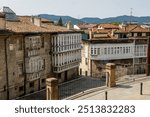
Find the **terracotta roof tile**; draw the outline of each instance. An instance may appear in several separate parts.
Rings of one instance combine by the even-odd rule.
[[[142,28],[140,25],[134,24],[135,25],[131,24],[133,25],[129,24],[128,25],[122,28],[121,28],[115,32],[121,33],[125,33],[134,32],[150,32],[150,31],[145,28]]]
[[[112,24],[108,24],[110,23],[106,24],[100,24],[99,23],[98,28],[109,29],[119,29],[119,26]]]
[[[37,26],[32,23],[31,20],[31,16],[18,16],[18,20],[20,21],[6,21],[6,28],[14,32],[19,33],[23,33],[34,32],[32,33],[47,32],[51,33],[54,32],[74,32],[71,30],[69,30],[65,27],[60,26],[56,26],[53,24],[49,22],[47,22],[49,21],[44,19],[40,20],[45,22],[40,24],[42,25],[41,26]]]
[[[95,33],[108,33],[112,31],[108,29],[107,29],[93,29],[92,32]]]
[[[87,29],[92,28],[98,25],[96,24],[82,24],[77,26],[81,29]]]

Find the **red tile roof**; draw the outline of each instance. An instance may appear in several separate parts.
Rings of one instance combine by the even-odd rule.
[[[43,19],[41,19],[41,26],[37,26],[32,23],[31,20],[31,16],[18,16],[18,21],[6,21],[6,28],[14,32],[19,33],[38,33],[40,32],[45,33],[64,32],[76,32],[72,30],[68,30],[66,27],[58,26],[57,26],[53,24],[47,20]]]
[[[119,26],[117,25],[106,23],[108,24],[100,24],[99,23],[98,28],[102,27],[100,28],[107,29],[119,29]]]
[[[81,24],[77,26],[81,29],[90,29],[98,25],[96,24]]]

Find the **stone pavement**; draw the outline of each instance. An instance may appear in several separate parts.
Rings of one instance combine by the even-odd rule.
[[[147,78],[131,82],[119,83],[117,83],[117,86],[112,88],[107,88],[103,90],[94,92],[89,94],[84,95],[80,97],[74,98],[76,100],[105,100],[105,91],[109,92],[108,93],[108,100],[150,100],[150,77],[147,77]],[[140,83],[143,82],[143,95],[140,95]]]
[[[78,99],[84,99],[91,100],[89,99],[97,100],[101,100],[105,99],[105,91],[108,91],[108,99],[150,99],[150,92],[149,87],[150,81],[150,77],[145,77],[145,74],[142,75],[126,76],[125,76],[119,81],[117,83],[117,87],[112,88],[108,88],[105,86],[105,82],[106,81],[93,78],[88,77],[84,78],[80,78],[75,80],[64,83],[63,83],[59,86],[60,98],[61,99],[71,99],[69,100]],[[29,94],[25,96],[17,98],[17,99],[24,100],[45,100],[46,98],[46,90],[44,89],[45,90],[38,91],[31,94]],[[144,87],[144,95],[140,96],[139,94],[140,90],[140,83],[142,80]]]
[[[78,93],[83,92],[86,90],[88,90],[92,88],[95,88],[100,87],[105,85],[105,81],[103,80],[92,78],[84,77],[83,77],[70,81],[60,84],[59,85],[59,99],[63,99],[72,95],[74,95]],[[46,98],[46,91],[44,88],[43,90],[32,93],[25,96],[23,96],[16,99],[23,100],[45,100]]]

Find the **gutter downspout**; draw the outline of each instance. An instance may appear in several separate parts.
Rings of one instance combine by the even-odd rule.
[[[26,53],[25,46],[25,34],[23,37],[23,48],[24,60],[24,95],[26,95],[26,83],[27,79],[26,72],[26,67],[25,56],[26,58],[25,51]]]
[[[146,76],[149,76],[150,75],[149,71],[150,73],[150,38],[149,36],[148,40],[147,44],[148,42],[147,53],[146,66]]]
[[[4,40],[5,46],[5,57],[6,71],[6,86],[7,96],[7,100],[9,100],[9,84],[8,71],[8,62],[7,57],[8,59],[7,54],[7,40],[9,37],[10,36],[6,37]]]
[[[135,58],[136,46],[135,40],[134,38],[133,47],[133,71],[132,75],[136,75],[134,74],[135,70]]]

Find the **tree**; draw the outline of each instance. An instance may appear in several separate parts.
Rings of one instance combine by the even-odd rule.
[[[117,25],[122,24],[119,22],[112,22],[112,24]]]
[[[59,26],[63,26],[63,22],[61,16],[59,20],[58,19],[58,24]]]

